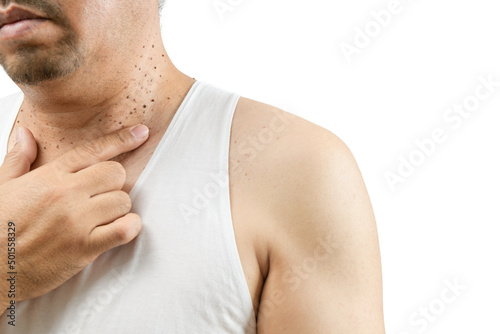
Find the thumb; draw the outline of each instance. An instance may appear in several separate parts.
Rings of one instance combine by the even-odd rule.
[[[16,142],[13,148],[8,152],[0,169],[0,185],[12,179],[17,178],[29,172],[31,164],[33,163],[37,155],[37,144],[30,130],[24,127],[19,126],[16,130]]]

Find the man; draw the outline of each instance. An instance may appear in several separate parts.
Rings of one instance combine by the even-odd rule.
[[[158,1],[105,0],[0,0],[0,63],[24,93],[0,101],[0,155],[7,153],[0,170],[1,304],[5,311],[0,322],[1,333],[378,333],[384,333],[380,259],[375,221],[369,198],[353,156],[343,142],[328,131],[276,108],[232,94],[192,79],[175,68],[167,56],[160,35]]]

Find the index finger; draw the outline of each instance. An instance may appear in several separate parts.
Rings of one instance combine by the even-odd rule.
[[[144,143],[149,135],[149,130],[145,125],[141,124],[119,130],[82,144],[73,148],[56,159],[52,162],[60,169],[67,172],[75,172],[100,162],[106,161],[125,152],[131,151]]]

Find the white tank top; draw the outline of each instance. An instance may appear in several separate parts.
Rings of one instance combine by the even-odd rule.
[[[7,324],[6,313],[0,319],[0,333],[33,334],[84,334],[193,333],[256,333],[256,321],[251,298],[236,247],[230,208],[228,168],[230,133],[233,114],[239,97],[202,82],[196,82],[189,91],[148,163],[130,193],[133,205],[132,210],[142,216],[143,228],[141,234],[131,243],[106,252],[73,278],[55,290],[38,298],[17,303],[15,328]],[[21,93],[0,100],[0,163],[5,159],[9,134],[23,98]]]

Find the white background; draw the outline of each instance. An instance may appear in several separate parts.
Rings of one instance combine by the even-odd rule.
[[[221,0],[232,5],[232,10],[219,17],[212,0],[168,0],[163,15],[163,31],[167,49],[175,64],[187,74],[250,98],[275,105],[329,129],[345,141],[356,157],[369,191],[377,218],[383,265],[385,321],[388,334],[421,333],[499,333],[499,264],[500,244],[498,238],[500,188],[499,127],[500,86],[456,129],[442,119],[448,109],[474,95],[480,76],[500,81],[500,51],[498,7],[494,0],[400,0],[400,13],[393,15],[390,23],[370,39],[370,43],[347,61],[339,46],[344,42],[353,45],[357,28],[363,29],[374,20],[370,13],[388,8],[390,1],[351,0],[347,1]],[[407,159],[419,149],[414,141],[428,139],[436,128],[441,128],[448,139],[436,147],[415,170],[392,190],[384,177],[387,172],[397,173],[400,155]],[[448,303],[440,301],[446,279],[466,287]],[[16,91],[17,87],[1,71],[0,76],[0,97]],[[418,313],[430,308],[428,321]],[[449,291],[447,301],[455,295]]]

